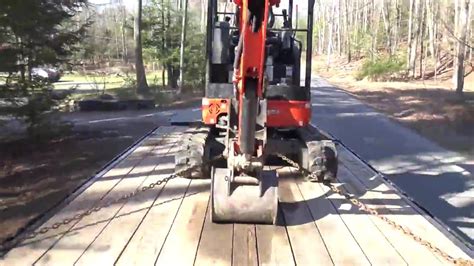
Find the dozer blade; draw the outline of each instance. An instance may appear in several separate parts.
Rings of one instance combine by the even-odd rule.
[[[278,179],[275,171],[263,171],[261,174],[261,180],[258,185],[252,184],[233,183],[229,184],[229,180],[231,173],[230,169],[220,168],[214,168],[211,173],[212,181],[211,189],[212,196],[211,200],[212,204],[211,218],[213,222],[259,223],[260,224],[275,224],[278,211]]]

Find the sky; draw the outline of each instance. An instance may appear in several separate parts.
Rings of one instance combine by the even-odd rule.
[[[137,0],[89,0],[90,3],[100,5],[113,4],[117,4],[122,2],[127,8],[133,12],[135,9],[137,4]],[[294,0],[294,6],[298,5],[299,13],[299,17],[306,17],[307,7],[308,0]],[[288,0],[281,0],[282,5],[283,7],[287,7]],[[277,13],[281,13],[281,11],[277,9],[273,10]],[[143,4],[145,4],[149,1],[143,0]],[[224,0],[219,0],[222,1],[226,1]]]
[[[90,0],[91,3],[98,4],[105,4],[109,3],[118,2],[122,1],[128,8],[133,8],[135,5],[137,0]],[[297,4],[301,7],[305,8],[307,5],[307,0],[298,0],[294,1],[295,5]],[[282,0],[282,2],[287,2],[284,0]]]
[[[102,4],[117,3],[124,2],[122,3],[128,7],[128,8],[133,9],[136,4],[136,1],[138,0],[89,0],[90,3],[97,4]]]

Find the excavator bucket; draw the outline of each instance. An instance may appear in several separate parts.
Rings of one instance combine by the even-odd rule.
[[[211,217],[213,222],[261,223],[262,224],[274,224],[278,213],[278,180],[275,171],[262,171],[258,182],[230,182],[232,175],[230,169],[218,168],[214,168],[211,173],[212,181],[211,189],[212,197],[212,208]],[[240,179],[246,179],[241,177]]]

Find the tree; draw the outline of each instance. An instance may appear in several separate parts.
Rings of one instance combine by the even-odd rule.
[[[458,10],[455,12],[459,12],[458,16],[456,16],[459,20],[457,28],[459,35],[457,43],[457,61],[456,70],[454,74],[455,76],[455,85],[456,91],[459,95],[463,94],[464,85],[465,61],[464,63],[465,58],[466,42],[469,12],[469,6],[470,0],[460,0],[460,2],[458,5]]]
[[[111,6],[106,6],[99,8],[95,8],[92,4],[90,7],[74,19],[78,21],[83,21],[90,17],[93,17],[93,23],[88,27],[86,36],[78,45],[78,50],[73,55],[75,61],[83,63],[86,61],[93,64],[99,63],[105,61],[110,61],[115,59],[119,60],[123,60],[124,63],[128,63],[128,53],[129,47],[134,47],[133,41],[131,42],[128,40],[133,39],[133,22],[130,18],[129,13],[123,5]]]
[[[144,26],[145,24],[144,46],[150,54],[157,59],[166,71],[167,77],[167,86],[173,88],[178,88],[178,82],[180,70],[180,62],[183,19],[183,11],[178,9],[175,3],[168,0],[151,0],[144,10]],[[199,10],[193,10],[191,4],[186,25],[187,30],[186,35],[186,42],[184,42],[183,71],[183,79],[187,86],[199,86],[204,83],[205,65],[205,35],[200,30],[199,17]]]
[[[80,12],[81,8],[86,8],[87,0],[54,1],[42,0],[25,0],[21,1],[13,0],[2,0],[0,7],[0,35],[1,45],[9,49],[0,49],[0,53],[7,52],[16,59],[15,62],[1,60],[0,64],[9,64],[12,72],[20,71],[21,81],[31,80],[31,69],[36,66],[44,64],[50,64],[52,65],[65,62],[75,49],[75,45],[84,37],[87,27],[91,24],[87,22],[81,25],[72,21],[73,17]]]
[[[62,121],[54,117],[55,111],[66,95],[54,94],[48,81],[41,81],[33,80],[31,73],[33,68],[40,65],[55,65],[68,62],[72,53],[77,49],[77,43],[84,38],[89,22],[81,23],[73,19],[82,10],[87,9],[87,0],[56,1],[46,0],[2,0],[0,7],[0,71],[15,73],[20,72],[20,78],[14,75],[0,85],[0,96],[2,100],[10,102],[12,107],[8,111],[8,115],[13,115],[25,122],[28,135],[35,141],[43,141],[63,133],[69,127]]]
[[[453,83],[460,92],[463,84],[463,74],[466,63],[473,64],[474,46],[474,20],[472,19],[474,6],[474,0],[343,0],[325,1],[319,0],[315,9],[315,31],[313,35],[314,41],[318,54],[327,56],[326,62],[329,66],[336,49],[349,61],[363,59],[371,62],[362,65],[376,69],[378,73],[384,73],[382,78],[389,78],[428,79],[432,78],[437,79],[438,74],[452,71]],[[360,69],[362,73],[370,73],[372,69]],[[337,11],[333,12],[336,4]],[[399,71],[400,67],[406,71]],[[391,62],[391,64],[381,64]]]
[[[136,64],[136,68],[137,90],[137,94],[144,94],[150,91],[149,89],[146,77],[144,65],[143,61],[142,40],[142,0],[137,0],[137,9],[135,18],[134,29],[135,50]]]
[[[182,25],[181,32],[180,53],[180,57],[179,70],[180,76],[179,81],[180,81],[178,94],[182,94],[184,85],[184,59],[185,53],[186,37],[187,25],[187,21],[188,13],[187,15],[188,5],[188,0],[183,0],[184,2],[184,7],[182,13]]]

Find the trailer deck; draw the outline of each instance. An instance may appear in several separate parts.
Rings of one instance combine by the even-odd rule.
[[[280,209],[278,225],[232,224],[213,224],[209,218],[210,180],[191,180],[177,178],[121,203],[111,205],[60,228],[24,241],[0,259],[0,265],[93,265],[151,265],[208,265],[212,264],[227,265],[371,265],[404,265],[411,264],[434,265],[449,264],[444,259],[373,215],[367,214],[356,208],[340,195],[332,193],[328,187],[318,183],[303,182],[296,169],[288,167],[277,168],[280,179]],[[166,177],[174,171],[174,153],[180,148],[177,143],[184,128],[168,126],[159,128],[133,149],[130,153],[92,181],[78,195],[67,201],[61,209],[45,219],[44,226],[48,226],[138,189],[143,186]],[[397,223],[407,227],[416,234],[456,258],[470,259],[469,249],[449,233],[447,229],[419,208],[352,153],[342,146],[339,150],[340,167],[337,185],[343,184],[345,189],[379,212]]]

